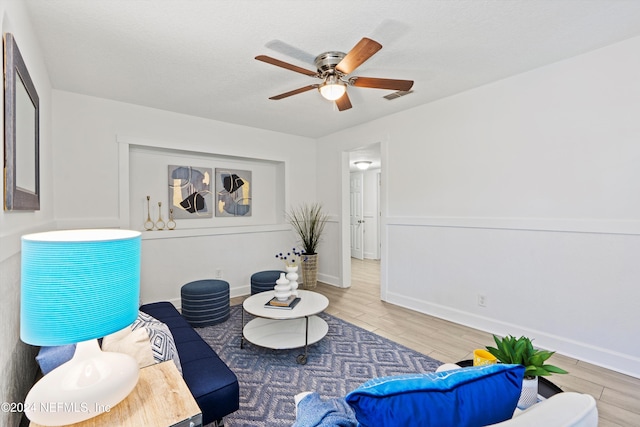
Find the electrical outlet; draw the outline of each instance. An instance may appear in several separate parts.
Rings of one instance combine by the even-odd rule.
[[[218,268],[215,272],[215,276],[217,279],[221,279],[223,277],[223,273],[222,269]]]
[[[485,307],[486,307],[487,301],[487,299],[485,295],[483,294],[478,294],[477,296],[477,300],[478,306]]]

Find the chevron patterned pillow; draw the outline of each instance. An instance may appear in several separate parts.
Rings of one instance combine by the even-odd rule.
[[[156,363],[169,360],[173,360],[179,372],[182,373],[181,364],[173,336],[166,325],[153,317],[143,312],[139,312],[137,319],[132,325],[132,331],[144,327],[148,332],[154,359]]]

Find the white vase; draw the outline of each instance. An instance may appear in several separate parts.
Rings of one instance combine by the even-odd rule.
[[[293,267],[288,266],[287,268],[286,266],[287,271],[286,278],[288,279],[290,287],[291,293],[293,295],[296,297],[298,296],[298,290],[297,292],[298,286],[297,280],[299,276],[297,275],[298,267],[299,266],[291,266]]]
[[[280,301],[286,301],[291,295],[290,281],[286,278],[285,273],[280,273],[280,277],[276,282],[274,289],[275,293],[275,297]]]
[[[533,405],[537,403],[538,399],[538,377],[536,376],[531,379],[523,378],[522,389],[521,394],[518,402],[517,407],[522,410],[526,409]]]

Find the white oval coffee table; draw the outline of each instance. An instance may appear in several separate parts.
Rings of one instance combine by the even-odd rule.
[[[304,354],[299,355],[296,360],[300,364],[306,364],[308,346],[321,340],[328,333],[328,326],[325,320],[316,315],[328,308],[329,300],[323,295],[312,291],[298,290],[299,302],[293,309],[274,308],[264,307],[274,296],[274,291],[267,291],[256,294],[248,298],[243,302],[242,321],[242,333],[241,348],[243,348],[245,339],[253,344],[266,348],[277,349],[288,349],[304,347]],[[257,317],[244,325],[244,311]]]

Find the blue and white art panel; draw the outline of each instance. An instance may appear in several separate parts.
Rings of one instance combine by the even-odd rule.
[[[169,198],[169,205],[173,212],[173,218],[178,219],[209,218],[213,217],[213,199],[211,187],[212,168],[200,167],[168,165],[168,172]]]
[[[252,175],[252,171],[220,169],[216,168],[215,172],[216,206],[216,217],[233,217],[242,216],[246,217],[251,216],[252,212],[251,208],[252,204],[251,185]]]

